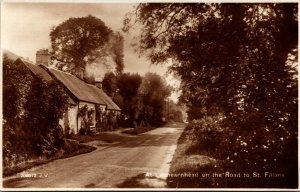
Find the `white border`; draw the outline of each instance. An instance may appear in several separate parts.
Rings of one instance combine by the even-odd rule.
[[[297,189],[275,188],[3,188],[3,176],[1,173],[0,180],[0,190],[11,191],[68,191],[299,191],[300,187],[300,182]],[[170,2],[182,2],[186,3],[190,2],[197,3],[201,3],[205,2],[210,3],[298,3],[298,18],[299,20],[299,10],[300,6],[298,0],[278,0],[274,1],[270,0],[248,0],[238,1],[234,0],[206,1],[201,0],[197,1],[193,0],[163,0],[165,1],[157,0],[149,0],[151,1],[143,0],[138,1],[134,0],[85,0],[57,0],[53,1],[47,0],[22,0],[1,0],[0,9],[1,13],[3,9],[3,3],[118,3],[131,3],[162,2],[166,3]],[[1,129],[0,133],[1,143],[1,160],[3,163],[2,150],[2,103],[2,90],[3,86],[0,87],[0,94],[1,92],[0,101],[0,117]],[[1,68],[0,73],[0,81],[1,85],[3,84],[2,68],[2,39],[5,37],[2,37],[3,31],[1,27],[0,36],[0,46],[1,52],[0,59],[1,63],[0,64]],[[298,179],[300,179],[300,169],[299,150],[300,146],[299,141],[299,121],[298,123]],[[300,105],[298,100],[298,122],[300,118],[299,111]],[[300,79],[298,77],[298,96],[300,95],[299,86]],[[298,20],[298,45],[299,47],[299,24]],[[0,27],[3,22],[3,18],[1,14]],[[2,174],[2,163],[1,163],[0,170]],[[298,51],[298,59],[299,57],[299,49]]]

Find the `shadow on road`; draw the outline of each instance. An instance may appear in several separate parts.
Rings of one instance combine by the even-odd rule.
[[[171,154],[170,151],[177,145],[177,140],[184,128],[158,128],[131,138],[124,139],[122,142],[99,148],[93,152],[58,161],[55,161],[51,164],[28,171],[34,173],[46,173],[50,175],[49,179],[47,178],[21,178],[20,175],[16,175],[17,178],[9,178],[2,184],[6,188],[23,188],[33,186],[59,186],[68,185],[77,179],[76,185],[86,188],[94,188],[101,185],[93,180],[89,180],[89,177],[84,177],[83,175],[90,176],[92,178],[101,178],[99,181],[103,182],[103,186],[116,186],[116,184],[121,188],[131,187],[132,188],[138,187],[145,188],[164,188],[166,184],[164,180],[160,178],[146,177],[145,174],[138,174],[150,171],[160,171],[161,168],[167,160],[164,160]],[[58,174],[57,173],[60,169],[65,171]],[[103,178],[109,178],[104,182]],[[57,175],[60,179],[55,178]],[[77,175],[73,173],[81,173]]]
[[[22,181],[30,179],[32,180],[36,180],[38,178],[13,178],[8,180],[4,182],[3,183],[3,187],[8,188],[24,188],[29,186]]]
[[[123,182],[117,185],[118,188],[165,188],[166,186],[166,182],[164,179],[158,178],[147,178],[145,173],[142,173],[130,178],[128,178]]]
[[[157,130],[148,132],[142,134],[137,137],[131,139],[124,142],[119,143],[113,146],[128,148],[141,147],[153,146],[157,147],[164,146],[171,146],[177,144],[177,142],[178,136],[181,134],[173,134],[176,132],[180,132],[184,129],[182,128],[168,128],[168,131],[164,132],[159,132],[159,129],[161,128],[157,128]]]

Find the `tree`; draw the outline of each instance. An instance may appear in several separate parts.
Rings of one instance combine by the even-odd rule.
[[[20,111],[18,103],[20,102],[19,100],[21,93],[18,92],[17,82],[12,82],[12,81],[9,77],[14,75],[18,77],[19,78],[15,78],[20,80],[22,75],[17,73],[13,67],[13,61],[10,59],[5,55],[4,54],[3,61],[3,103],[4,103],[3,107],[3,111],[4,119],[11,121],[16,118]]]
[[[55,81],[47,82],[43,80],[39,77],[34,79],[27,95],[26,96],[27,100],[24,106],[25,111],[23,128],[25,131],[26,135],[32,146],[37,156],[38,155],[44,155],[49,156],[53,155],[63,146],[64,142],[64,137],[62,128],[59,124],[59,120],[62,119],[63,115],[68,109],[68,98],[69,98],[63,88]]]
[[[123,98],[119,99],[117,103],[120,107],[122,109],[122,113],[126,115],[129,119],[130,126],[134,126],[133,125],[135,119],[138,114],[139,106],[139,97],[138,92],[140,85],[142,82],[142,78],[139,74],[135,74],[125,73],[121,75],[120,75],[118,79],[117,80],[117,86],[119,90],[118,94]]]
[[[165,101],[170,94],[171,92],[171,87],[167,85],[166,81],[159,75],[155,73],[153,73],[147,72],[144,77],[140,88],[140,92],[144,98],[142,102],[144,106],[143,105],[144,108],[142,112],[144,116],[147,116],[147,119],[151,125],[156,125],[156,126],[161,124],[164,113],[164,109]]]
[[[162,63],[171,60],[173,64],[170,69],[181,77],[183,90],[182,99],[194,114],[198,112],[204,115],[213,115],[222,114],[225,118],[223,119],[224,127],[230,127],[229,131],[232,136],[222,146],[228,146],[223,158],[228,157],[243,169],[259,169],[263,170],[274,169],[287,173],[282,185],[293,185],[297,184],[296,173],[291,167],[297,165],[297,107],[298,103],[297,92],[297,69],[298,35],[298,9],[296,3],[254,4],[210,4],[198,3],[192,4],[168,3],[156,4],[146,3],[137,5],[135,22],[139,22],[143,27],[140,37],[140,48],[142,53],[147,54],[153,63]],[[124,30],[130,26],[130,18],[126,18]],[[239,142],[244,142],[248,146],[241,146]],[[287,162],[293,162],[288,164],[292,166],[286,166]],[[239,156],[232,156],[235,152]]]
[[[60,85],[54,82],[44,82],[41,77],[33,75],[31,71],[19,60],[14,62],[4,55],[3,64],[3,163],[5,167],[13,166],[31,157],[38,155],[53,155],[62,147],[64,140],[61,128],[58,123],[68,106],[68,97]]]
[[[110,72],[105,74],[103,79],[102,82],[102,88],[106,94],[107,93],[110,97],[114,98],[113,97],[116,95],[118,87],[117,86],[117,76],[112,72]]]
[[[118,32],[113,34],[112,34],[110,39],[110,43],[111,47],[110,50],[114,63],[115,61],[116,66],[115,70],[117,74],[119,74],[123,73],[124,65],[124,53],[123,55],[124,49],[124,39],[120,32]]]
[[[26,152],[30,151],[30,147],[27,143],[24,130],[22,126],[24,114],[24,107],[26,100],[26,96],[30,87],[31,83],[33,79],[28,70],[25,66],[15,63],[4,54],[3,59],[3,163],[4,167],[12,165],[18,162],[27,155]]]
[[[76,75],[85,73],[85,68],[87,64],[95,62],[97,59],[102,58],[107,55],[106,47],[108,43],[110,36],[112,32],[105,24],[102,20],[90,15],[86,17],[74,18],[70,18],[51,30],[50,36],[52,48],[53,50],[51,58],[55,64],[59,69],[63,69],[72,73]]]
[[[295,4],[153,4],[140,4],[137,8],[137,21],[144,22],[141,38],[140,45],[141,50],[147,52],[149,57],[153,63],[158,63],[166,61],[171,58],[174,64],[170,67],[174,72],[179,74],[185,86],[189,87],[193,94],[201,93],[216,97],[221,102],[219,106],[230,109],[235,101],[230,102],[244,84],[249,82],[242,82],[245,74],[240,73],[247,70],[247,67],[254,69],[254,74],[258,72],[256,62],[262,63],[262,61],[257,61],[257,58],[261,58],[262,52],[268,52],[267,57],[275,56],[272,60],[282,63],[278,66],[289,67],[285,65],[288,55],[295,46],[297,41],[297,22],[295,16],[296,9]],[[261,42],[266,37],[270,45],[265,49]],[[277,33],[278,27],[283,34]],[[281,40],[285,37],[289,37],[288,40]],[[259,12],[265,13],[264,18]],[[281,14],[288,17],[280,17]],[[289,51],[278,51],[284,49]],[[283,60],[276,57],[283,57]],[[248,63],[241,63],[246,60]]]
[[[169,102],[168,100],[168,106],[166,106],[168,111],[166,111],[168,116],[169,116],[169,119],[176,122],[183,122],[184,120],[184,115],[185,107],[178,102],[176,104],[174,101],[170,100]]]

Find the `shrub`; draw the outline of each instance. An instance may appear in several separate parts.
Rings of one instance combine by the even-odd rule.
[[[251,175],[250,178],[218,178],[210,177],[204,178],[200,177],[192,178],[168,178],[168,184],[172,187],[235,187],[280,187],[291,188],[296,187],[297,181],[297,140],[293,135],[283,134],[276,135],[272,130],[266,131],[263,123],[260,123],[260,121],[254,113],[248,120],[236,127],[227,128],[228,120],[221,115],[215,116],[206,116],[201,119],[192,121],[185,129],[178,142],[178,146],[171,165],[171,173],[182,173],[187,172],[200,174],[201,173],[223,173],[227,172],[236,173],[247,173]],[[284,174],[284,178],[269,178],[263,176],[265,172],[272,172]],[[208,156],[217,159],[217,161],[203,165],[203,158]],[[258,179],[252,176],[253,172],[258,172],[262,177]]]
[[[65,154],[73,153],[74,152],[78,150],[79,142],[75,140],[67,139],[66,139],[62,148],[63,148]]]
[[[79,109],[79,111],[78,115],[81,119],[81,127],[79,131],[79,134],[84,135],[92,135],[93,133],[90,128],[90,127],[92,124],[92,117],[91,117],[95,112],[95,110],[93,109],[89,109],[87,105],[85,105]]]
[[[266,178],[250,182],[250,184],[262,187],[296,187],[298,178],[296,169],[298,160],[297,158],[298,154],[297,141],[298,143],[297,132],[293,132],[293,128],[286,126],[271,127],[261,116],[259,113],[255,113],[248,116],[236,126],[232,125],[231,132],[229,135],[226,131],[225,136],[220,144],[223,150],[219,157],[225,159],[227,163],[226,168],[232,171],[238,171],[242,170],[245,172],[259,172],[262,176],[266,172],[275,172],[280,174],[284,174],[284,178]]]
[[[59,120],[67,109],[67,101],[68,97],[61,87],[55,82],[44,82],[41,77],[33,75],[29,69],[19,60],[13,62],[4,55],[3,66],[3,149],[3,159],[4,166],[11,166],[27,160],[37,155],[43,155],[50,156],[55,154],[64,145],[64,136],[62,132],[62,128],[59,125]]]
[[[186,128],[187,131],[189,131],[189,140],[193,140],[193,145],[187,150],[187,154],[197,154],[204,151],[209,154],[216,157],[216,153],[219,148],[220,148],[220,144],[222,140],[224,137],[224,133],[225,129],[221,127],[222,119],[222,115],[217,115],[219,116],[206,116],[199,120],[194,120],[190,123],[188,125]]]
[[[61,87],[54,81],[48,82],[43,81],[42,79],[38,77],[33,82],[30,90],[26,98],[27,100],[24,106],[25,113],[24,117],[24,121],[23,125],[26,133],[30,138],[31,143],[35,150],[38,155],[45,155],[50,156],[54,154],[62,147],[64,137],[62,129],[59,123],[59,119],[63,117],[64,112],[66,112],[68,106],[67,101],[68,97]]]
[[[23,123],[24,111],[23,107],[26,101],[26,95],[30,88],[33,78],[30,74],[27,68],[19,63],[15,63],[11,60],[4,54],[3,61],[3,167],[11,167],[23,161],[27,160],[28,155],[32,153],[32,149],[27,137],[22,126]]]

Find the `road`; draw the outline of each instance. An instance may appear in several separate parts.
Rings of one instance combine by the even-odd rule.
[[[151,187],[165,187],[165,183],[161,181],[166,173],[168,173],[170,164],[176,147],[177,141],[184,128],[163,127],[152,130],[134,137],[128,141],[107,147],[100,147],[90,153],[80,155],[65,159],[59,159],[44,165],[39,166],[18,174],[3,181],[3,187],[8,188],[89,188],[112,188],[125,187],[130,188],[131,183],[142,175],[149,174],[161,174],[162,179],[157,182],[154,181]],[[148,178],[144,176],[144,182]]]

